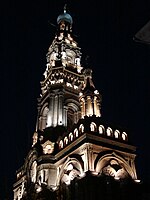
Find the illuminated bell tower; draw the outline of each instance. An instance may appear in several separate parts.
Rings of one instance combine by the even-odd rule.
[[[48,50],[46,57],[47,61],[46,69],[44,73],[44,79],[41,83],[41,93],[38,99],[38,113],[35,133],[33,135],[33,141],[32,146],[28,154],[22,167],[17,172],[17,179],[14,185],[14,200],[56,199],[59,200],[76,199],[80,200],[95,199],[99,198],[104,199],[125,199],[121,196],[116,195],[128,194],[125,182],[130,182],[130,186],[138,182],[136,172],[134,161],[136,156],[135,152],[136,148],[129,144],[126,131],[105,121],[101,116],[101,104],[102,98],[98,91],[95,87],[92,78],[92,70],[81,65],[81,52],[76,41],[73,39],[72,30],[73,21],[71,15],[67,13],[65,7],[63,13],[57,17],[57,31],[54,39]]]
[[[39,116],[37,124],[38,129],[42,131],[47,127],[53,127],[60,126],[69,127],[75,123],[79,120],[81,114],[80,109],[79,99],[78,98],[79,92],[83,85],[84,79],[83,73],[81,73],[82,69],[81,64],[81,54],[80,49],[77,44],[74,40],[72,36],[72,25],[73,21],[71,16],[66,12],[66,8],[64,8],[64,13],[58,16],[57,20],[58,28],[55,38],[50,46],[48,50],[47,57],[47,67],[44,73],[45,79],[41,83],[41,88],[42,92],[41,96],[38,101],[39,105],[38,109],[39,111]]]

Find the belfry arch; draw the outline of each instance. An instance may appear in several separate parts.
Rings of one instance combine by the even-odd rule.
[[[46,129],[47,121],[47,116],[49,111],[48,104],[49,103],[45,103],[42,108],[40,112],[39,121],[39,129],[42,131],[45,127]]]
[[[68,128],[71,127],[76,123],[77,123],[80,117],[80,106],[79,104],[76,100],[68,99],[65,101],[65,106],[67,109],[67,117],[66,115],[67,119],[67,126]]]
[[[69,185],[72,180],[76,177],[80,177],[84,176],[83,166],[83,162],[82,164],[77,158],[70,158],[68,157],[64,164],[61,166],[59,174],[57,181],[57,186],[61,184],[63,182],[68,185]]]
[[[130,166],[130,165],[124,158],[120,156],[115,153],[110,154],[109,152],[108,154],[106,154],[99,158],[97,162],[95,164],[95,170],[96,172],[101,174],[103,173],[103,169],[108,166],[118,165],[117,169],[121,170],[123,171],[121,172],[126,171],[130,177],[134,180],[137,179],[137,178],[134,166]],[[120,178],[123,178],[123,175],[122,177],[120,172]]]

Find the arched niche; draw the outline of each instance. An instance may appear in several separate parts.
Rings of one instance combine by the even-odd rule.
[[[96,132],[97,130],[97,125],[93,122],[92,121],[90,125],[90,129],[92,132]]]
[[[70,185],[70,184],[73,179],[77,177],[81,177],[84,176],[84,172],[82,167],[83,163],[76,158],[68,158],[64,164],[62,166],[60,170],[59,176],[58,177],[57,186],[63,183],[67,184],[65,185]]]
[[[109,175],[107,176],[112,176],[116,179],[122,179],[131,177],[133,179],[137,179],[135,169],[132,169],[128,162],[122,157],[118,155],[115,153],[109,153],[100,157],[98,161],[97,159],[97,163],[95,163],[95,171],[100,174]]]
[[[36,162],[38,155],[38,151],[37,153],[36,149],[32,149],[34,150],[31,150],[26,158],[24,166],[25,170],[27,174],[27,181],[30,182],[30,181],[34,182],[33,180],[37,179],[36,178],[36,170],[37,166]],[[31,177],[34,173],[34,178],[31,178]]]
[[[39,125],[39,129],[42,130],[46,128],[47,120],[47,116],[49,111],[48,104],[49,103],[45,103],[40,112]]]
[[[82,133],[84,132],[84,125],[82,124],[80,124],[79,128],[79,132]]]
[[[80,105],[79,102],[75,101],[77,100],[72,99],[68,99],[65,101],[65,105],[67,108],[67,127],[69,128],[70,126],[70,129],[73,125],[74,124],[78,122],[79,118]]]
[[[79,132],[77,128],[75,128],[74,131],[74,138],[78,137],[79,136]]]
[[[114,132],[114,136],[115,138],[119,138],[120,136],[120,131],[116,129]]]
[[[103,125],[99,125],[99,134],[104,134],[105,130],[105,127]]]
[[[122,134],[122,139],[125,141],[127,141],[128,137],[127,138],[127,134],[128,133],[124,132]]]

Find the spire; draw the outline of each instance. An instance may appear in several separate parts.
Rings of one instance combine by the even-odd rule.
[[[101,97],[98,91],[96,90],[92,80],[92,70],[90,69],[85,69],[84,74],[84,89],[83,87],[81,94],[80,92],[79,98],[81,109],[81,117],[84,118],[86,116],[90,116],[95,115],[96,117],[100,117],[101,115],[100,111],[101,107]]]
[[[67,6],[65,3],[62,13],[58,16],[57,20],[58,28],[54,39],[48,50],[48,52],[46,56],[47,60],[47,65],[46,69],[44,73],[44,79],[41,83],[41,91],[42,93],[39,99],[39,115],[37,121],[38,129],[42,131],[46,128],[53,127],[61,126],[68,127],[72,124],[77,122],[80,108],[78,96],[79,91],[83,84],[84,80],[84,76],[82,71],[83,67],[81,65],[81,52],[76,41],[74,39],[72,35],[72,23],[73,21],[71,15],[67,13]],[[71,89],[72,95],[72,99],[76,101],[77,106],[69,103],[65,103],[64,100],[68,99],[68,94],[63,91],[70,91]],[[72,112],[73,112],[76,117],[72,118]],[[45,106],[43,103],[40,102],[45,102]],[[34,142],[37,140],[34,138]]]
[[[85,81],[85,85],[83,91],[83,93],[87,93],[87,92],[91,94],[95,91],[95,87],[93,82],[92,79],[92,70],[91,69],[87,69],[84,71]]]
[[[78,45],[78,44],[74,39],[72,33],[72,25],[73,21],[71,15],[67,13],[67,5],[65,4],[63,9],[63,13],[58,16],[57,19],[57,31],[54,39],[48,50],[48,52],[46,56],[47,58],[47,67],[43,75],[45,76],[45,80],[51,73],[52,68],[57,67],[64,66],[62,67],[67,67],[73,71],[79,73],[80,75],[83,68],[81,65],[81,55],[82,55],[80,46],[79,48]],[[46,85],[44,85],[42,91],[43,94],[46,90]]]
[[[67,8],[67,4],[65,4],[64,7],[64,13],[66,13]]]

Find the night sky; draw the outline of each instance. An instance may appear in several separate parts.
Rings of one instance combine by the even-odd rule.
[[[73,31],[75,40],[77,41],[83,54],[83,64],[85,56],[89,56],[89,65],[93,72],[93,81],[96,87],[102,95],[102,114],[105,119],[128,130],[127,132],[131,143],[137,147],[136,165],[138,178],[147,183],[150,183],[150,172],[149,168],[150,164],[149,144],[150,136],[149,116],[150,106],[150,74],[149,70],[150,66],[150,46],[140,43],[134,42],[133,37],[150,19],[150,0],[100,0],[102,1],[91,0],[87,1],[67,1],[69,12],[73,18]],[[0,33],[0,83],[1,87],[0,110],[0,186],[0,199],[4,200],[5,194],[9,193],[12,200],[12,185],[15,180],[15,172],[22,165],[27,154],[31,146],[32,136],[35,129],[37,110],[37,99],[40,94],[40,81],[43,80],[43,73],[46,68],[46,53],[55,35],[56,29],[56,20],[58,15],[63,11],[63,7],[66,1],[47,0],[41,1],[34,1],[5,0],[0,8],[2,8],[0,20],[1,24]]]

